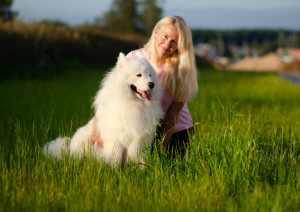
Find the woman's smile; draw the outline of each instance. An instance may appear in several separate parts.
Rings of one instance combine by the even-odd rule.
[[[178,35],[178,31],[176,27],[172,25],[169,24],[164,26],[155,33],[155,46],[157,53],[157,63],[164,63],[167,57],[177,50],[178,46],[178,40],[179,36]]]

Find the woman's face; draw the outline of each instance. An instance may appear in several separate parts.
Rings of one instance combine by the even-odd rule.
[[[155,47],[158,61],[159,60],[164,60],[170,55],[176,51],[178,47],[178,37],[179,39],[178,31],[176,27],[170,24],[169,24],[162,27],[157,31],[155,33]]]

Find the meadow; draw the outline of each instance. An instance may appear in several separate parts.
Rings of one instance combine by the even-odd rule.
[[[67,157],[58,162],[42,154],[43,145],[59,136],[72,136],[76,129],[85,124],[93,115],[92,105],[93,97],[99,87],[100,81],[108,67],[91,66],[73,61],[58,65],[40,65],[33,68],[15,67],[10,74],[0,80],[0,211],[217,211],[300,211],[300,146],[299,142],[300,136],[300,87],[282,79],[275,73],[234,72],[218,71],[208,68],[199,68],[199,92],[194,101],[188,103],[195,125],[195,133],[192,139],[190,150],[184,159],[171,160],[155,153],[150,156],[144,169],[134,164],[113,171],[108,165],[86,158],[80,161]]]

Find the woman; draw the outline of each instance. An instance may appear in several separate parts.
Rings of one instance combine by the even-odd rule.
[[[194,98],[198,90],[197,77],[197,73],[193,48],[191,32],[187,24],[182,17],[176,16],[169,16],[160,20],[156,25],[148,42],[143,46],[145,47],[131,52],[125,57],[130,58],[134,58],[137,52],[141,52],[143,56],[147,59],[154,69],[163,87],[162,102],[162,108],[165,113],[165,117],[158,132],[158,134],[166,153],[170,156],[174,156],[177,154],[185,155],[185,150],[189,143],[189,134],[193,128],[193,124],[186,102]],[[95,133],[95,142],[99,142],[99,133]]]

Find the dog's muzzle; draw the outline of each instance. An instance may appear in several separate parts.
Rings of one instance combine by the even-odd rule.
[[[132,90],[139,95],[140,98],[145,99],[149,101],[152,99],[151,93],[148,91],[143,91],[139,89],[134,85],[132,83],[131,88]],[[149,82],[148,85],[150,89],[153,89],[155,85],[153,82]]]

